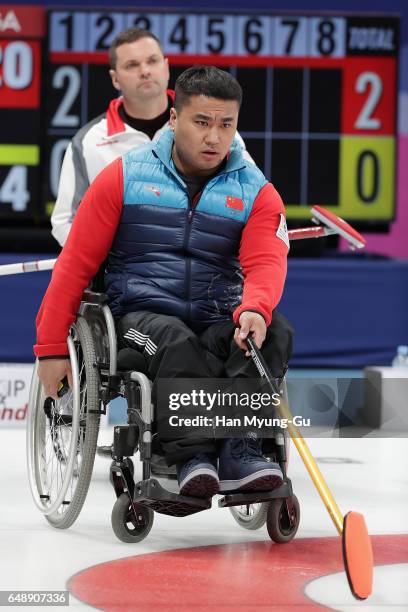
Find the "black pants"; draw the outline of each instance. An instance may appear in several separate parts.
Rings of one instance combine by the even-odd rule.
[[[255,378],[259,376],[254,364],[235,343],[234,336],[235,326],[233,322],[220,323],[209,326],[203,333],[197,335],[179,319],[175,317],[141,311],[127,314],[118,323],[118,339],[120,348],[129,347],[142,352],[148,362],[148,374],[154,383],[161,378],[229,378],[242,377]],[[268,328],[262,348],[262,352],[275,378],[283,377],[292,348],[292,330],[285,318],[274,312],[272,323]],[[168,465],[185,461],[199,453],[216,454],[216,441],[212,439],[180,439],[160,442]]]

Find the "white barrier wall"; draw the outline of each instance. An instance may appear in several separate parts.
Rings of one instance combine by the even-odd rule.
[[[25,427],[27,412],[30,385],[34,364],[8,363],[0,363],[0,428],[9,427]],[[120,398],[111,402],[114,406],[116,401],[120,409],[116,409],[113,413],[119,417],[111,422],[126,422],[126,406],[119,403],[125,401]],[[101,420],[100,424],[103,428],[108,425],[108,415],[101,415]]]
[[[33,364],[0,364],[0,427],[25,427],[30,384],[33,368]]]

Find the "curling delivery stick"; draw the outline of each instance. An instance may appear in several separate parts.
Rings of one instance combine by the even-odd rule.
[[[318,238],[330,235],[339,234],[345,239],[352,250],[365,248],[365,241],[363,237],[347,223],[335,214],[320,206],[315,206],[311,209],[312,215],[312,219],[315,224],[314,226],[289,230],[288,233],[289,240],[297,240],[309,238]],[[7,264],[0,266],[0,275],[9,275],[30,272],[40,271],[52,269],[57,259],[51,259],[49,260],[44,260]]]
[[[50,259],[48,260],[42,260],[26,262],[14,263],[2,265],[0,267],[0,275],[10,275],[23,273],[30,272],[34,272],[53,269],[54,265],[57,260],[55,259]]]
[[[373,556],[370,538],[367,529],[364,518],[362,514],[350,511],[343,517],[304,439],[298,429],[293,423],[293,416],[286,402],[281,398],[280,402],[276,407],[280,417],[287,420],[287,427],[291,437],[319,494],[327,509],[338,532],[342,537],[342,549],[345,568],[350,588],[356,599],[365,600],[372,592],[373,570]],[[261,378],[265,379],[274,393],[280,393],[277,385],[260,351],[257,347],[252,337],[248,336],[246,341],[253,360]]]

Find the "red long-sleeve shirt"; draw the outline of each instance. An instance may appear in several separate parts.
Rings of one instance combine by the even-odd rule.
[[[66,243],[54,267],[52,277],[37,316],[37,343],[34,347],[35,354],[39,357],[68,355],[66,340],[70,326],[75,320],[83,293],[107,256],[115,236],[123,208],[123,182],[122,161],[120,157],[104,169],[94,181],[83,198]],[[282,200],[272,184],[268,183],[260,191],[254,202],[252,210],[241,237],[239,257],[245,280],[242,303],[234,312],[233,319],[237,323],[241,313],[246,310],[256,311],[262,314],[269,326],[273,310],[281,298],[287,270],[287,247],[283,239],[277,235],[284,211]]]

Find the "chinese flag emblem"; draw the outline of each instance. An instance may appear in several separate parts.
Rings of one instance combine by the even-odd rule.
[[[236,210],[241,211],[245,210],[244,209],[244,205],[243,201],[239,198],[234,197],[230,196],[227,196],[226,201],[226,207]]]

